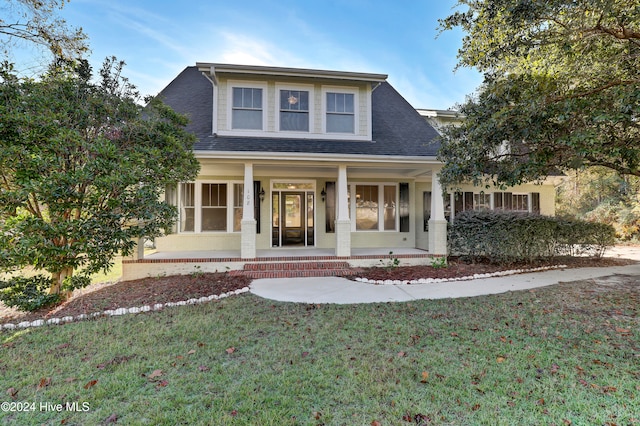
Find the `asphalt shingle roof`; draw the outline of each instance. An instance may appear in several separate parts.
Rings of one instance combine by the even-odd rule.
[[[198,151],[309,153],[355,155],[356,154],[388,156],[435,156],[439,147],[437,140],[438,132],[386,81],[376,87],[372,95],[372,129],[373,141],[356,141],[313,139],[296,139],[282,138],[213,136],[211,132],[212,126],[213,97],[212,83],[194,67],[187,67],[166,87],[158,95],[176,111],[187,115],[191,121],[186,129],[199,137],[194,149]]]

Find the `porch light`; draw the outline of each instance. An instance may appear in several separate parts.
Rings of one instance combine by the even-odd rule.
[[[265,197],[265,192],[263,187],[262,187],[258,195],[259,195],[260,201],[263,202]]]
[[[323,188],[320,195],[321,195],[323,203],[325,201],[326,193],[325,188]]]

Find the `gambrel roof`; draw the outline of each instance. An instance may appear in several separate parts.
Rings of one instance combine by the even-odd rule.
[[[193,150],[212,152],[266,152],[270,153],[331,154],[380,156],[435,157],[439,146],[437,131],[387,82],[373,83],[372,104],[372,140],[368,141],[273,137],[242,137],[218,136],[212,134],[213,106],[213,84],[194,66],[186,68],[166,87],[158,95],[176,111],[187,115],[191,121],[187,129],[197,136],[198,140]]]

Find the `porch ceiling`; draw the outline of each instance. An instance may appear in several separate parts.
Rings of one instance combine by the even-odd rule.
[[[347,164],[348,178],[390,178],[431,179],[432,171],[437,169],[437,165],[425,163],[359,163]],[[289,161],[271,162],[260,160],[254,162],[254,176],[269,176],[307,178],[336,178],[338,164],[332,164],[312,162],[293,162]],[[220,162],[210,159],[201,160],[202,167],[201,174],[206,175],[232,175],[242,176],[244,172],[244,162]]]

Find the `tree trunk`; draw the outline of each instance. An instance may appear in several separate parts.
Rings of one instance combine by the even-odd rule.
[[[64,268],[63,270],[56,272],[52,273],[52,282],[51,286],[49,290],[49,294],[60,294],[62,301],[67,300],[71,295],[71,291],[62,291],[62,285],[64,281],[67,277],[71,277],[73,273],[73,268]]]

